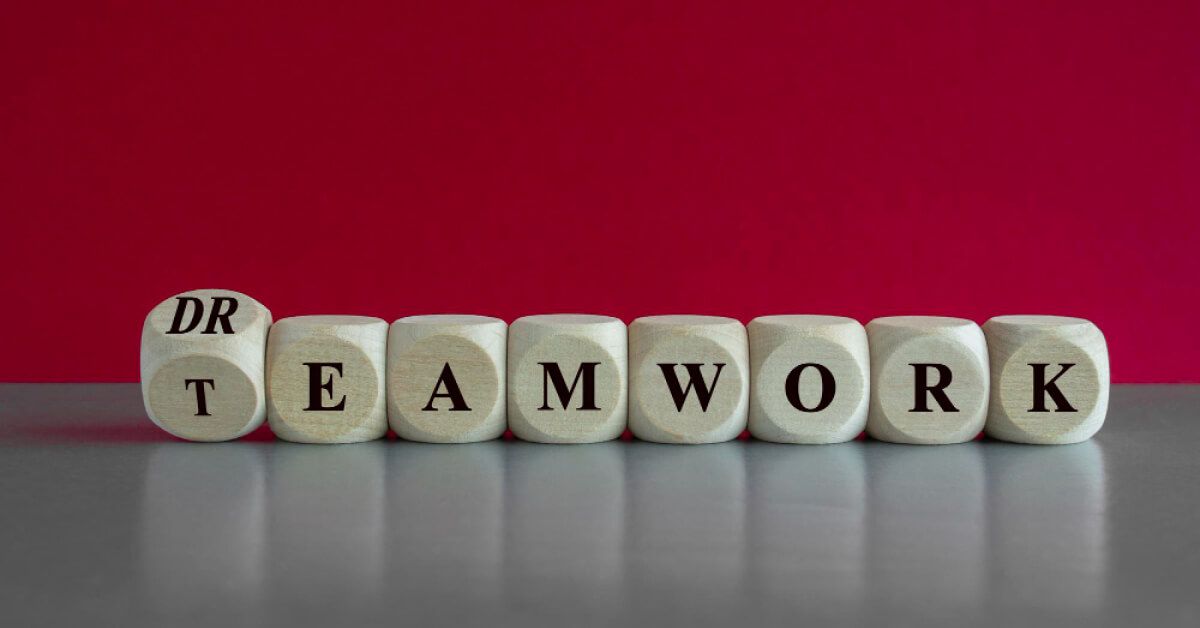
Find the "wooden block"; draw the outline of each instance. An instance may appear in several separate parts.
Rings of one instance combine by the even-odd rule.
[[[1107,348],[1104,336],[1094,324],[1084,319],[1054,316],[1015,315],[993,317],[982,326],[988,345],[991,368],[991,399],[986,428],[988,436],[1007,441],[1036,444],[1066,444],[1084,441],[1092,437],[1103,425],[1107,410],[1110,380]]]
[[[867,430],[870,437],[889,442],[919,444],[948,444],[971,441],[982,431],[987,413],[989,386],[987,347],[980,327],[972,321],[956,318],[921,316],[899,316],[874,319],[866,326],[870,347],[871,371],[871,391]]]
[[[197,290],[180,294],[164,301],[151,310],[144,322],[141,345],[141,383],[146,412],[155,424],[177,437],[197,441],[225,441],[240,437],[259,427],[265,419],[264,370],[265,347],[272,317],[268,309],[247,295],[227,290]]]
[[[653,316],[636,319],[630,326],[630,429],[637,438],[652,442],[698,444],[728,441],[739,436],[746,427],[749,391],[749,361],[746,328],[738,321],[729,317],[686,316]]]
[[[749,430],[757,439],[783,443],[819,444],[845,442],[858,436],[866,426],[869,399],[870,369],[867,335],[863,326],[855,319],[830,316],[797,315],[760,317],[751,321],[747,328],[750,350],[750,374]]]
[[[389,425],[401,438],[429,443],[462,443],[489,440],[499,437],[506,429],[506,371],[507,325],[502,319],[465,315],[430,315],[403,318],[394,322],[389,331],[387,369]]]
[[[623,434],[627,420],[627,343],[626,326],[620,319],[604,316],[561,314],[523,317],[511,323],[508,341],[508,425],[515,436],[524,440],[549,443],[587,443],[611,440]]]
[[[267,344],[267,368],[268,418],[272,431],[280,438],[294,442],[313,443],[351,443],[376,439],[386,434],[385,367],[388,324],[382,319],[358,316],[302,316],[280,320],[272,327]]]

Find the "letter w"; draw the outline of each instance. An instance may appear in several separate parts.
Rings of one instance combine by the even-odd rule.
[[[682,363],[688,373],[688,382],[686,388],[682,388],[675,371],[676,364],[666,363],[658,363],[678,411],[682,411],[685,402],[693,387],[696,389],[698,400],[702,410],[706,412],[710,401],[725,363],[715,363],[716,371],[711,386],[706,383],[703,376],[700,363]]]

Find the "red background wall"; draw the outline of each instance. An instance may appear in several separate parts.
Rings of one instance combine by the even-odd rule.
[[[750,317],[767,313],[838,313],[860,318],[902,313],[956,314],[980,321],[1000,313],[1060,313],[1092,318],[1108,334],[1115,381],[1200,381],[1197,274],[1200,265],[1200,3],[1194,2],[776,2],[772,3],[536,2],[429,3],[351,8],[344,3],[5,3],[0,9],[0,356],[0,380],[136,380],[141,319],[157,301],[198,286],[240,289],[264,301],[277,317],[307,313],[361,313],[386,317],[454,310],[514,317],[537,312],[584,311],[622,316],[688,312]]]

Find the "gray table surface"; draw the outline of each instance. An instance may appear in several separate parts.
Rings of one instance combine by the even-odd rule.
[[[289,445],[260,432],[241,442],[211,445],[176,442],[145,419],[136,384],[32,385],[0,384],[0,624],[5,626],[330,625],[738,625],[747,624],[1200,626],[1200,386],[1115,386],[1108,423],[1095,440],[1077,446],[1037,447],[988,442],[929,447],[863,442],[825,446],[790,446],[747,441],[705,446],[674,446],[622,441],[586,446],[553,446],[504,441],[467,445],[430,445],[391,440],[340,446]]]

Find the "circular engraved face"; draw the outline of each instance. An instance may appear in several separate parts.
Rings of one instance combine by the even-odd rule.
[[[587,435],[610,426],[614,420],[621,421],[626,414],[625,370],[617,364],[616,357],[602,346],[587,338],[562,334],[549,336],[528,350],[517,365],[516,371],[508,374],[512,379],[511,400],[530,424],[546,434],[563,437]]]
[[[381,382],[375,367],[363,351],[351,343],[328,337],[314,337],[298,341],[286,347],[273,361],[268,381],[268,394],[275,410],[291,429],[317,441],[335,438],[365,424],[375,410],[379,398]]]
[[[885,415],[895,428],[915,438],[936,440],[973,423],[985,412],[987,400],[986,374],[975,355],[958,343],[934,337],[912,339],[898,347],[885,363],[875,380],[879,386],[878,398]]]
[[[149,314],[150,325],[158,333],[181,339],[202,339],[225,335],[237,334],[251,326],[257,319],[265,314],[259,305],[247,296],[237,292],[222,290],[196,290],[171,297],[158,304]]]
[[[799,427],[814,431],[836,431],[863,405],[866,395],[866,375],[863,365],[858,362],[846,347],[823,338],[802,338],[785,343],[770,353],[758,371],[758,378],[752,382],[763,410],[772,421],[789,429]],[[793,401],[798,401],[804,411],[794,406]],[[832,379],[832,386],[826,387],[826,379]]]
[[[693,337],[663,338],[652,346],[639,360],[636,374],[637,400],[644,417],[668,434],[682,438],[709,432],[722,426],[738,411],[743,391],[746,387],[745,375],[739,368],[734,356],[724,347],[708,338]]]
[[[168,432],[185,439],[203,441],[218,441],[231,439],[239,435],[262,409],[262,400],[249,376],[230,361],[216,357],[201,355],[191,355],[169,361],[153,374],[148,389],[148,401],[152,414]]]
[[[411,346],[390,368],[388,388],[395,409],[411,424],[432,434],[457,434],[474,428],[488,419],[502,401],[499,366],[478,344],[459,336],[439,335],[425,338]]]
[[[1095,363],[1083,350],[1072,344],[1055,340],[1029,343],[1017,350],[1002,367],[999,383],[999,399],[1005,413],[1016,426],[1033,433],[1055,435],[1069,431],[1092,414],[1100,397],[1101,383]]]

